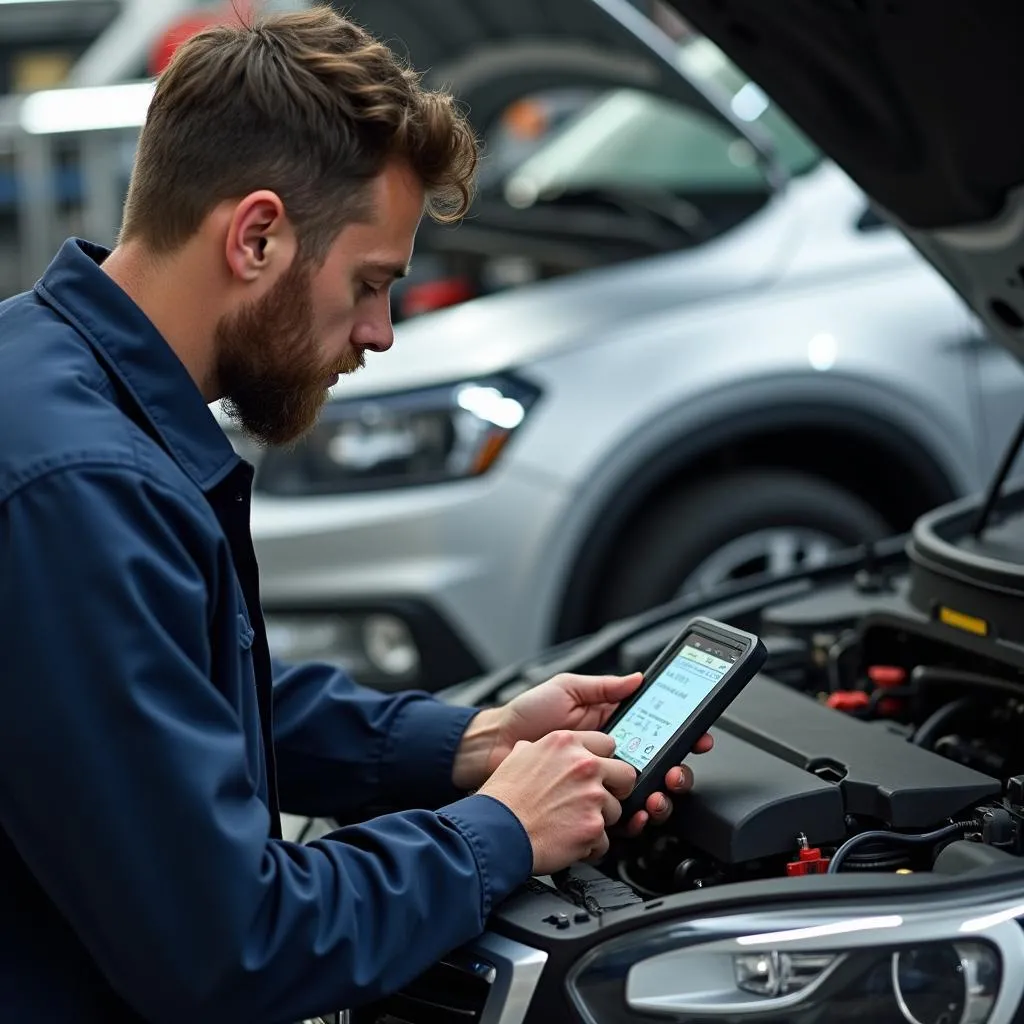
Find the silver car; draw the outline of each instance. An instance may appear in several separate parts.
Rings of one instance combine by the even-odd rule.
[[[647,54],[659,70],[647,86],[615,84],[508,174],[503,187],[510,208],[531,208],[591,189],[633,202],[639,219],[668,215],[700,227],[703,207],[721,212],[724,196],[744,213],[681,249],[541,281],[401,323],[393,350],[338,386],[316,431],[296,449],[248,454],[258,463],[252,521],[272,645],[285,658],[317,657],[345,664],[363,681],[382,688],[443,687],[684,593],[704,591],[742,577],[818,564],[834,550],[905,529],[922,511],[981,486],[1014,424],[1024,395],[1021,367],[989,337],[961,299],[900,233],[876,216],[862,191],[815,149],[715,47],[696,34],[674,42],[624,2],[572,0],[576,29],[567,49],[589,39]],[[549,56],[560,75],[528,77],[529,88],[568,84],[564,64]]]

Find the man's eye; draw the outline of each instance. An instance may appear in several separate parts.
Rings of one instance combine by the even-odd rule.
[[[368,282],[362,282],[360,287],[361,297],[375,297],[380,295],[383,289],[380,287],[376,287]]]

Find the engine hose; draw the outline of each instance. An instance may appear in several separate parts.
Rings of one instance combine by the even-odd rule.
[[[859,639],[852,630],[843,634],[832,644],[827,653],[827,673],[831,692],[837,692],[846,688],[846,682],[842,677],[842,660],[859,646]]]
[[[864,852],[853,853],[849,855],[849,861],[855,861],[862,864],[874,863],[880,861],[887,861],[896,857],[905,858],[909,855],[901,851],[894,851],[890,844],[875,850],[871,850]]]
[[[960,714],[974,705],[976,701],[973,696],[967,696],[949,702],[940,707],[927,718],[914,733],[911,741],[914,745],[929,748],[939,736],[940,732],[946,725]]]
[[[865,711],[869,716],[877,710],[879,704],[889,699],[911,698],[917,696],[918,690],[914,687],[905,685],[891,688],[877,687],[869,696]]]
[[[831,874],[838,873],[840,867],[851,851],[862,844],[876,840],[883,840],[895,843],[920,844],[933,844],[945,839],[968,831],[973,828],[980,829],[980,823],[971,819],[964,821],[958,821],[931,832],[919,834],[907,834],[885,831],[867,831],[851,837],[838,848],[831,859],[826,873]]]
[[[847,858],[845,862],[846,871],[887,871],[905,867],[909,860],[907,855],[902,856],[892,856],[871,861],[862,861],[853,857]]]
[[[933,686],[955,686],[967,690],[986,690],[993,694],[1024,700],[1024,682],[1018,684],[997,677],[961,670],[920,665],[912,670],[910,677],[911,685],[923,689]]]

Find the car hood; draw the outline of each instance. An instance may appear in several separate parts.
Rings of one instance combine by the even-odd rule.
[[[745,137],[760,156],[771,179],[780,180],[784,176],[773,160],[771,143],[760,129],[735,115],[726,96],[684,76],[677,61],[677,45],[638,8],[647,0],[560,0],[550,3],[510,3],[506,0],[368,0],[349,0],[341,6],[345,13],[394,47],[407,50],[412,65],[425,70],[426,82],[451,89],[468,108],[477,131],[484,132],[512,102],[527,94],[563,87],[631,87],[655,92],[693,107]]]
[[[937,4],[906,0],[668,0],[685,19],[714,42],[859,184],[987,323],[994,335],[1019,358],[1024,357],[1024,136],[1008,116],[1024,86],[1024,62],[1020,58],[1020,41],[1024,36],[1024,5],[1005,3]]]

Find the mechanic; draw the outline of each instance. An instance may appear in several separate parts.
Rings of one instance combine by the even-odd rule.
[[[447,94],[426,91],[383,45],[326,8],[209,30],[183,45],[159,81],[141,137],[116,249],[69,239],[33,290],[0,304],[0,629],[4,710],[0,718],[0,1006],[4,1020],[285,1022],[365,1002],[406,982],[448,951],[480,933],[491,908],[529,877],[607,850],[609,826],[633,834],[671,811],[667,794],[655,794],[630,822],[617,822],[634,775],[598,728],[641,678],[559,676],[499,709],[452,708],[423,693],[378,695],[327,664],[284,666],[271,660],[259,603],[257,569],[248,525],[252,467],[236,456],[208,406],[220,398],[249,435],[264,445],[292,442],[312,426],[334,380],[392,345],[388,285],[405,271],[422,214],[453,221],[467,209],[477,155],[472,131]],[[340,830],[305,846],[283,840],[278,810],[339,819]],[[668,792],[689,789],[692,773],[675,767],[664,780]]]

